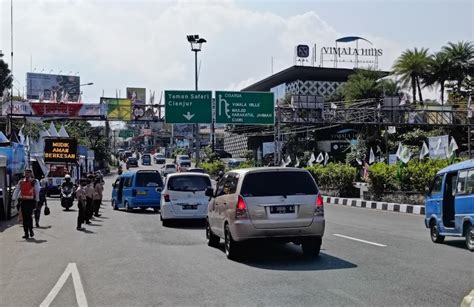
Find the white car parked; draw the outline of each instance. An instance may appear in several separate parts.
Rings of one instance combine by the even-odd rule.
[[[164,189],[161,194],[161,213],[160,218],[164,226],[168,225],[170,220],[175,219],[205,219],[207,215],[207,210],[209,197],[205,195],[205,191],[212,186],[211,180],[208,174],[192,173],[176,173],[168,175]]]

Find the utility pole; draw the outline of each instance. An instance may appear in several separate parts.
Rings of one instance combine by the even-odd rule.
[[[195,146],[196,147],[195,151],[196,165],[199,165],[200,161],[200,141],[199,128],[199,124],[195,124],[194,126],[195,130],[195,141],[196,139]],[[195,55],[195,90],[198,91],[198,71],[197,54],[198,50],[194,51]]]
[[[12,87],[10,93],[10,114],[9,118],[7,115],[7,123],[8,121],[7,128],[7,133],[10,137],[12,133],[12,128],[13,108],[13,77],[14,79],[13,70],[13,0],[10,1],[11,7],[11,61],[10,66],[12,83]]]

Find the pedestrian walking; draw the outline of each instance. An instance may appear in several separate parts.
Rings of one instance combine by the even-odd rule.
[[[39,195],[40,193],[40,186],[39,181],[33,178],[31,169],[25,169],[24,174],[24,178],[19,181],[16,187],[12,198],[18,201],[20,205],[22,214],[24,234],[23,239],[29,239],[30,237],[34,237],[33,226],[33,220],[32,218],[33,212],[36,208],[40,199]]]
[[[81,226],[86,220],[86,211],[87,203],[86,188],[88,183],[87,179],[84,178],[80,180],[80,185],[76,191],[76,197],[78,201],[78,212],[77,225],[76,229],[80,231],[85,229]]]
[[[93,217],[94,208],[93,207],[93,203],[95,191],[93,184],[94,184],[94,178],[92,174],[91,173],[88,177],[88,183],[85,188],[86,194],[86,216],[85,221],[86,219],[86,224],[90,224],[91,222],[90,221]]]
[[[37,228],[41,226],[39,224],[42,207],[43,205],[47,206],[46,197],[47,181],[43,175],[41,181],[40,179],[40,184],[39,201],[37,206],[35,210],[34,211],[35,223]]]
[[[101,206],[103,190],[102,180],[101,180],[100,176],[97,175],[94,182],[94,216],[97,217],[101,216],[101,214],[99,212],[100,206]]]

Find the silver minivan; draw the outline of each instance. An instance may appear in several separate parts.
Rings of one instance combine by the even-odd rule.
[[[218,246],[220,239],[224,239],[226,256],[231,259],[238,258],[241,254],[243,241],[255,239],[269,239],[300,244],[305,255],[316,257],[319,253],[325,226],[323,201],[316,184],[310,173],[303,169],[283,167],[267,167],[236,170],[226,173],[222,179],[218,182],[215,191],[211,189],[206,189],[206,195],[210,197],[206,222],[206,236],[208,245],[214,247]]]

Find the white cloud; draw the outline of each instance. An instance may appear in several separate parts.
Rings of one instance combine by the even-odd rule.
[[[343,35],[312,11],[286,18],[269,12],[252,11],[238,7],[233,1],[179,1],[174,3],[149,1],[65,1],[17,1],[15,7],[15,74],[23,85],[25,73],[30,69],[30,54],[33,59],[33,68],[67,72],[79,72],[83,82],[95,82],[94,86],[84,88],[85,96],[92,102],[97,102],[102,93],[115,96],[115,89],[120,89],[123,95],[126,86],[141,86],[158,91],[166,89],[190,89],[194,87],[194,57],[186,40],[186,34],[199,34],[208,40],[199,56],[201,62],[200,79],[200,89],[240,89],[269,75],[271,70],[271,57],[274,57],[274,73],[293,65],[293,47],[300,43],[324,45],[333,45],[335,39]],[[364,35],[378,47],[385,49],[379,68],[388,69],[402,48],[388,38],[374,37],[368,33]],[[2,1],[0,19],[1,46],[9,46],[9,3]]]

